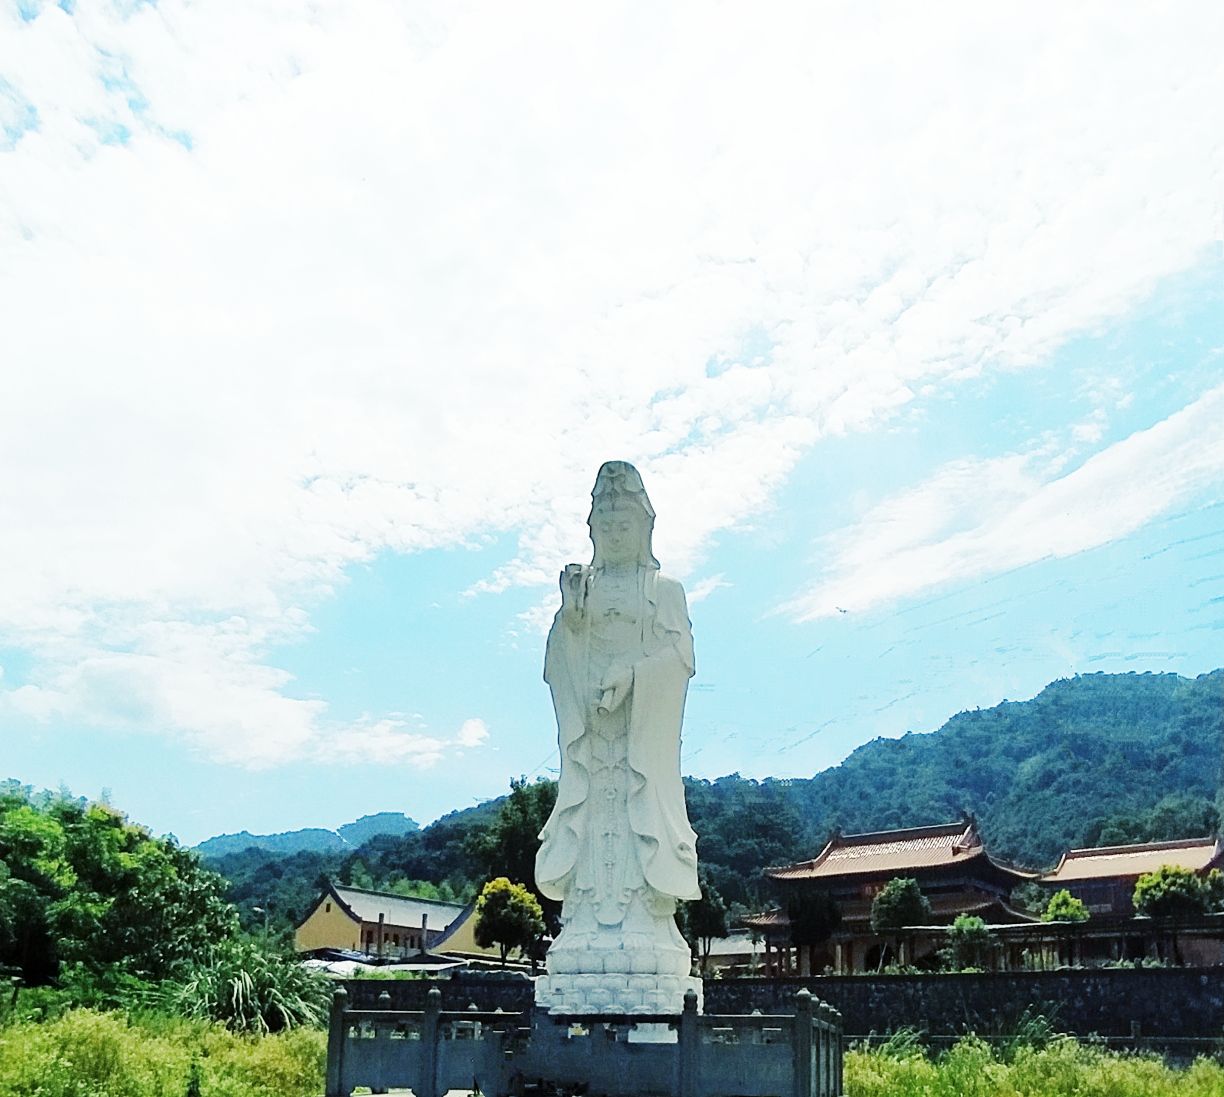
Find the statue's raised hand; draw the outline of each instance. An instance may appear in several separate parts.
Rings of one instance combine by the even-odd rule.
[[[586,592],[586,574],[589,570],[582,565],[574,563],[567,565],[561,573],[559,582],[562,598],[562,609],[567,618],[573,621],[581,617],[584,608]]]

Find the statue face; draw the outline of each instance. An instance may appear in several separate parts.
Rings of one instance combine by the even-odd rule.
[[[639,562],[642,542],[642,517],[632,509],[599,510],[594,516],[591,527],[592,538],[598,554],[605,563],[616,565]]]

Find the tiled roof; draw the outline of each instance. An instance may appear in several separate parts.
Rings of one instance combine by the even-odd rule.
[[[1154,871],[1164,865],[1172,865],[1200,872],[1209,867],[1224,853],[1218,839],[1211,837],[1200,838],[1085,849],[1072,849],[1065,853],[1056,868],[1042,877],[1042,882],[1057,883],[1114,877],[1135,877]]]
[[[786,912],[774,909],[743,916],[741,920],[742,924],[751,929],[767,929],[788,927],[789,921]]]
[[[975,824],[969,819],[956,823],[853,835],[835,835],[816,858],[795,864],[766,868],[766,876],[780,880],[826,879],[840,876],[899,872],[961,863],[986,851]]]
[[[441,932],[459,917],[466,908],[460,905],[342,886],[333,884],[333,891],[341,902],[362,922],[377,923],[381,913],[387,925],[420,928],[427,916],[431,939],[434,932]]]

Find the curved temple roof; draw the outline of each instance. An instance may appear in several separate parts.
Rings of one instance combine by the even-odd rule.
[[[851,835],[835,834],[815,858],[789,865],[769,867],[764,872],[770,878],[789,881],[825,879],[855,875],[891,874],[962,864],[980,855],[1003,872],[1015,874],[1017,882],[1033,875],[989,858],[975,821],[968,818],[954,823]]]
[[[1067,850],[1055,869],[1041,877],[1043,883],[1058,883],[1115,877],[1136,877],[1156,870],[1167,864],[1200,872],[1215,866],[1224,856],[1220,840],[1213,837],[1198,838],[1105,847]]]

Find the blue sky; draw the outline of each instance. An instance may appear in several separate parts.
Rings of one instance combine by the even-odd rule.
[[[1214,5],[1186,8],[1178,22],[1110,4],[1029,23],[1022,12],[861,13],[849,8],[633,7],[612,11],[322,4],[305,13],[268,2],[225,11],[181,5],[23,3],[0,7],[0,469],[0,776],[112,798],[136,818],[191,843],[221,831],[333,826],[374,810],[403,810],[423,821],[504,791],[511,776],[555,767],[555,726],[539,667],[559,569],[589,553],[583,523],[595,468],[613,456],[637,463],[659,512],[656,553],[689,590],[699,660],[684,731],[686,773],[809,776],[874,736],[932,729],[961,709],[1031,696],[1054,677],[1096,671],[1208,671],[1224,661],[1224,74],[1211,47],[1224,18]]]

